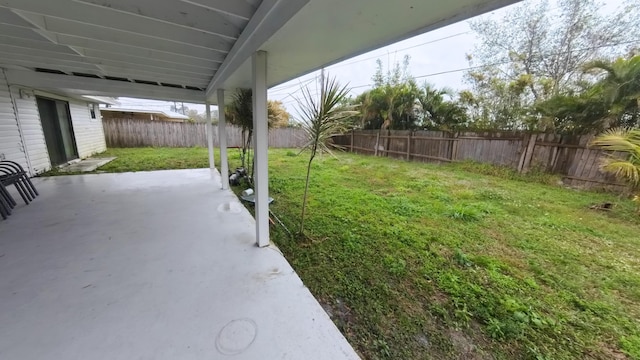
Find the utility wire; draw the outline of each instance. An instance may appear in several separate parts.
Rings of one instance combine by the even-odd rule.
[[[440,38],[403,48],[394,50],[393,52],[400,52],[408,50],[430,44],[445,40],[459,36],[467,34],[472,33],[471,31],[467,31],[454,34]],[[346,66],[363,62],[376,58],[380,58],[380,54],[362,59],[336,64],[328,67],[331,69]],[[274,88],[273,91],[277,93],[283,90],[298,86],[298,84],[293,84],[285,87],[279,88]],[[318,79],[316,75],[313,79],[310,79],[304,83],[307,84]]]
[[[312,78],[304,81],[305,82],[293,84],[280,88],[274,88],[269,91],[272,91],[271,94],[276,94],[284,90],[289,89],[295,87],[301,87],[317,80],[319,76],[316,76]]]
[[[462,32],[454,34],[444,37],[432,40],[422,43],[410,46],[405,48],[397,49],[392,52],[396,53],[419,47],[430,44],[449,39],[455,37],[467,34],[472,33],[472,31],[465,31],[467,32]],[[354,64],[366,61],[377,58],[380,58],[380,54],[375,56],[373,56],[366,58],[357,60],[344,63],[341,63],[330,66],[330,68],[335,68]]]
[[[414,79],[418,79],[446,74],[459,72],[484,68],[512,63],[517,62],[516,60],[507,60],[498,62],[493,63],[475,66],[456,69],[426,74],[423,75],[413,76]],[[640,43],[640,40],[633,40],[629,41],[617,43],[584,48],[576,49],[569,51],[558,52],[554,53],[542,54],[535,55],[533,56],[541,58],[547,56],[561,55],[581,51],[596,50],[601,48],[612,47],[631,44],[632,43]],[[350,87],[350,89],[353,89],[371,86],[375,84],[366,84]]]
[[[415,79],[419,79],[447,74],[460,72],[507,64],[517,62],[514,60],[507,60],[499,62],[444,71],[414,76]],[[559,55],[581,51],[595,50],[603,48],[626,45],[640,42],[640,40],[629,41],[583,48],[560,52],[534,55],[534,57],[539,57]],[[275,89],[270,95],[277,95],[284,90],[296,87],[302,88],[304,86],[309,84],[318,79],[318,75],[314,77],[297,84],[293,84],[280,88]],[[297,104],[299,100],[296,97],[297,91],[290,92],[283,98],[279,100],[286,106]],[[397,50],[402,51],[465,34],[470,32],[462,32],[409,47]],[[347,63],[334,65],[331,68],[339,67],[359,63],[380,56],[376,56]],[[137,103],[133,104],[121,105],[124,107],[131,106],[167,107],[169,105],[153,104],[140,104]],[[370,83],[349,87],[350,90],[371,86],[374,84]],[[284,101],[290,97],[294,100]],[[312,96],[318,95],[316,91]]]
[[[398,49],[393,52],[400,52],[441,41],[455,37],[471,33],[471,31],[467,31],[454,34],[444,37],[432,40],[404,48]],[[355,64],[381,57],[378,55],[362,59],[333,65],[328,68],[332,69]],[[293,84],[288,86],[281,88],[274,89],[274,93],[276,94],[282,90],[288,89],[296,86],[299,84]],[[304,83],[305,85],[314,81],[318,79],[318,76],[313,77],[315,78],[310,79]]]
[[[394,53],[401,52],[415,48],[434,43],[460,36],[472,33],[475,31],[465,31],[443,37],[431,40],[421,43],[413,45],[408,47],[397,49],[393,51]],[[336,68],[350,65],[366,61],[373,59],[380,58],[380,54],[362,59],[351,61],[340,63],[328,67],[331,68]],[[557,6],[548,10],[548,12],[553,12],[561,7]],[[276,91],[282,90],[288,88],[295,86],[295,84],[286,87],[277,89]],[[309,82],[317,79],[317,76],[310,80]],[[376,49],[372,51],[377,51]]]

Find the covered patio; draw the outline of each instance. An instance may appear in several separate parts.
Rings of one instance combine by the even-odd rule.
[[[35,89],[71,96],[122,96],[207,104],[207,118],[211,120],[210,105],[215,104],[221,109],[237,88],[253,89],[253,122],[255,159],[256,221],[256,243],[261,247],[269,246],[268,215],[268,166],[267,89],[320,68],[406,38],[438,28],[519,1],[515,0],[466,0],[454,2],[418,1],[355,0],[347,2],[336,0],[164,0],[160,2],[152,0],[0,0],[0,67],[9,87]],[[220,173],[228,174],[225,111],[219,111],[219,127],[221,154]],[[213,152],[213,132],[209,121],[210,168],[215,168]],[[221,186],[228,189],[227,177],[223,176]]]
[[[20,103],[34,100],[29,94],[34,89],[53,97],[119,96],[206,104],[209,121],[213,104],[221,108],[237,88],[253,88],[256,210],[255,222],[229,190],[224,111],[219,111],[220,177],[214,164],[212,124],[208,121],[210,169],[202,170],[48,178],[35,181],[42,196],[0,224],[0,359],[179,359],[222,358],[235,355],[243,359],[349,359],[358,357],[269,239],[267,89],[349,57],[516,2],[518,0],[464,0],[453,2],[400,0],[245,0],[0,0],[0,81],[7,95],[0,94],[0,134],[10,128],[22,139],[9,156],[22,157],[31,174],[36,172],[27,155],[29,146],[42,145],[42,129],[37,120],[27,129]]]
[[[259,249],[255,244],[255,221],[231,191],[220,189],[220,176],[215,170],[202,169],[53,177],[34,180],[41,194],[33,204],[16,208],[16,214],[0,225],[0,359],[215,359],[231,357],[246,359],[354,359],[359,358],[275,246]]]

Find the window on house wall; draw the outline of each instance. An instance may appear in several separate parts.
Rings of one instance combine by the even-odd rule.
[[[96,105],[91,103],[89,103],[88,106],[90,114],[90,118],[93,120],[97,119],[96,118]]]

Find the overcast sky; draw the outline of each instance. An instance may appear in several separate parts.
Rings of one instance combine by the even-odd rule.
[[[466,59],[466,54],[472,53],[476,39],[469,26],[468,20],[423,34],[344,61],[326,68],[326,74],[337,77],[342,84],[348,83],[352,90],[352,94],[356,95],[370,88],[372,76],[375,72],[377,59],[382,59],[385,69],[397,62],[401,62],[405,55],[410,55],[410,71],[419,83],[427,81],[440,88],[447,87],[457,90],[461,90],[467,87],[463,78],[466,69],[469,65]],[[295,116],[296,98],[302,97],[299,90],[301,84],[312,84],[319,77],[319,71],[301,77],[273,88],[269,90],[269,100],[281,100],[290,112]],[[173,103],[141,99],[119,98],[121,106],[143,109],[168,110]],[[604,2],[604,11],[612,11],[622,4],[622,0],[609,0]],[[507,7],[482,16],[502,17]],[[190,108],[195,108],[200,112],[204,112],[204,105],[184,104]],[[550,0],[550,8],[554,8],[555,0]]]

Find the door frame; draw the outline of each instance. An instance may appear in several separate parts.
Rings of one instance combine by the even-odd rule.
[[[69,133],[71,140],[75,157],[73,158],[68,158],[66,152],[63,153],[64,157],[64,162],[60,164],[54,164],[51,160],[51,154],[49,154],[49,149],[47,144],[47,152],[52,167],[66,164],[74,160],[79,159],[79,155],[73,122],[71,114],[69,101],[67,99],[54,96],[44,95],[35,93],[36,106],[41,124],[42,122],[42,118],[38,104],[38,99],[41,99],[55,103],[60,102],[64,102],[67,117]],[[63,138],[62,130],[60,126],[60,119],[57,112],[55,114],[57,121],[53,123],[56,130],[55,136],[63,143]],[[44,140],[46,145],[46,137],[45,135]],[[43,136],[44,134],[44,126],[43,128]]]

